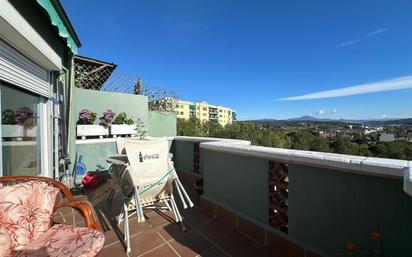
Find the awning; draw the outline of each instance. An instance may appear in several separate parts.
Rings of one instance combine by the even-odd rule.
[[[50,18],[52,25],[56,26],[58,30],[59,36],[63,37],[62,38],[66,39],[67,45],[71,50],[73,54],[77,54],[78,52],[78,47],[81,46],[77,44],[75,40],[69,32],[68,29],[62,20],[51,1],[52,0],[37,0],[37,3],[46,10]]]

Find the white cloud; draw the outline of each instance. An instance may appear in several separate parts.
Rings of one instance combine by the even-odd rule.
[[[317,113],[317,115],[322,115],[326,114],[324,110],[322,109],[320,109]]]
[[[360,37],[348,40],[335,45],[335,49],[336,48],[344,47],[356,44],[362,41],[373,37],[379,34],[389,31],[390,30],[386,28],[382,28],[368,33]]]
[[[381,114],[383,115],[380,117],[385,118],[388,116],[386,114]]]
[[[337,112],[336,108],[332,109],[329,113],[329,111],[325,111],[323,108],[318,111],[314,112],[308,112],[308,115],[311,116],[318,116],[330,114],[335,114]]]
[[[307,100],[316,99],[320,99],[338,97],[348,96],[379,92],[388,91],[398,90],[412,88],[412,76],[407,76],[403,77],[400,77],[388,80],[381,81],[373,83],[364,84],[353,86],[336,89],[323,91],[302,95],[283,98],[277,100],[288,101]]]

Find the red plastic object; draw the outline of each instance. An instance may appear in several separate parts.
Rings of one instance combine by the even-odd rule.
[[[103,176],[97,172],[96,172],[88,171],[85,176],[82,180],[82,183],[85,187],[90,189],[95,188],[100,184],[103,182]]]

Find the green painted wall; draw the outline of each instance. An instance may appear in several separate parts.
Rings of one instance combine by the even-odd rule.
[[[193,172],[193,161],[194,155],[193,142],[185,141],[174,140],[172,144],[173,158],[175,169],[180,171]]]
[[[336,256],[336,249],[342,251],[348,241],[360,245],[365,249],[370,249],[373,244],[369,234],[373,231],[378,231],[382,233],[382,250],[384,256],[399,257],[412,255],[411,233],[412,229],[412,198],[403,192],[401,180],[378,177],[296,165],[289,165],[289,207],[288,211],[289,221],[289,234],[298,240],[304,242],[328,253],[332,256]]]
[[[80,110],[85,108],[96,112],[98,117],[100,117],[106,109],[111,108],[115,113],[126,112],[129,117],[136,121],[139,117],[143,123],[147,126],[148,122],[148,100],[146,96],[128,94],[90,90],[82,89],[75,87],[72,101],[73,102],[71,109],[72,114],[70,118],[69,133],[69,149],[71,160],[74,160],[75,152],[77,148],[75,143],[76,139],[76,123],[78,119],[78,114]],[[88,169],[93,170],[97,168],[97,165],[101,164],[101,153],[98,151],[106,151],[95,147],[96,151],[88,151],[84,158],[90,160],[96,160],[92,163],[91,161],[87,167]],[[83,145],[77,149],[83,154],[80,150],[82,149]],[[97,117],[95,124],[99,123],[98,119]],[[97,146],[101,147],[104,145],[98,144]],[[112,143],[114,148],[116,143]],[[107,154],[103,157],[106,158]]]
[[[87,144],[83,144],[77,145],[77,149],[83,157],[82,161],[86,166],[87,170],[91,170],[92,171],[98,169],[108,169],[110,165],[106,162],[106,158],[113,155],[117,153],[116,144],[112,142],[110,143],[103,143]]]
[[[176,114],[172,112],[165,112],[149,111],[148,120],[148,135],[151,136],[155,137],[170,136],[176,136],[177,134]]]
[[[211,200],[224,205],[250,219],[267,225],[268,217],[268,161],[263,159],[253,158],[201,149],[201,170],[203,174],[204,182],[204,196]]]

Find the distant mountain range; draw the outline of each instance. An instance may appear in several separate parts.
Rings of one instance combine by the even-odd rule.
[[[358,120],[352,119],[325,119],[317,118],[313,116],[301,116],[303,117],[296,118],[292,118],[283,120],[271,119],[266,119],[250,120],[248,121],[259,123],[286,123],[303,122],[326,123],[344,123],[365,124],[407,124],[412,125],[412,118],[398,119],[400,118],[393,118],[371,119],[362,119]]]

